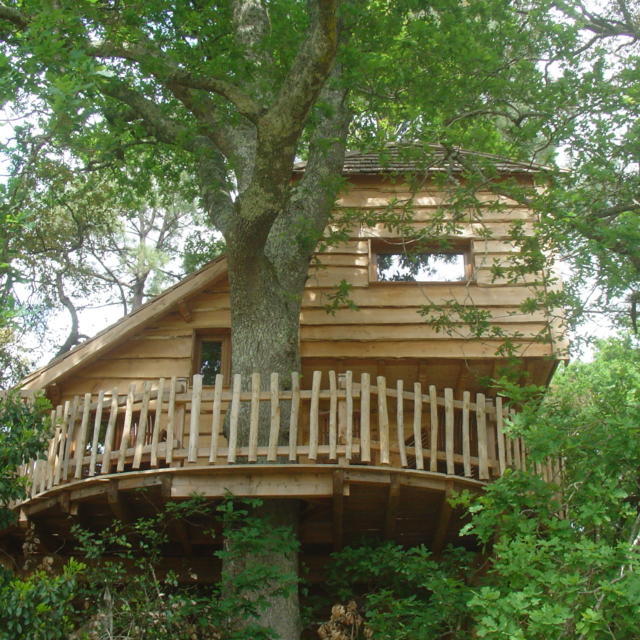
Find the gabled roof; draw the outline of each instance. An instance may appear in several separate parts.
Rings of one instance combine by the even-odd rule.
[[[21,383],[23,389],[40,389],[67,376],[77,369],[96,360],[109,350],[130,338],[145,325],[157,319],[227,274],[226,258],[222,256],[186,277],[137,309],[83,343],[53,360],[43,367],[26,376]]]
[[[471,151],[456,147],[445,147],[437,144],[419,145],[394,143],[386,146],[382,149],[365,152],[355,151],[346,152],[342,175],[369,175],[385,173],[397,173],[395,174],[422,172],[441,172],[445,170],[462,171],[464,159],[469,159],[489,163],[499,174],[530,174],[544,171],[546,167],[530,162],[521,162],[512,160],[493,154]],[[294,165],[294,173],[303,173],[307,163],[302,161]]]

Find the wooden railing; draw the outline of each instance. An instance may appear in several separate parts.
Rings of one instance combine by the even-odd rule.
[[[196,375],[190,380],[161,378],[156,382],[147,381],[140,390],[133,383],[126,394],[115,389],[71,398],[51,411],[52,434],[46,457],[24,466],[20,471],[29,477],[32,497],[58,486],[94,476],[148,469],[196,465],[213,466],[259,463],[370,465],[454,475],[485,481],[502,474],[507,467],[525,468],[527,452],[522,439],[505,437],[502,429],[509,412],[500,397],[491,400],[479,392],[473,399],[467,390],[455,399],[453,389],[438,390],[434,385],[424,388],[417,382],[408,390],[401,379],[390,389],[384,377],[378,377],[373,385],[369,375],[364,373],[356,383],[351,372],[339,375],[330,370],[324,387],[322,372],[315,371],[310,389],[301,389],[299,374],[292,374],[290,390],[280,390],[277,373],[271,375],[268,390],[263,390],[259,374],[253,374],[245,387],[241,375],[234,375],[228,388],[222,375],[218,375],[214,386],[203,386],[202,376]],[[238,426],[243,419],[249,426],[244,442]],[[552,474],[552,469],[541,468],[542,475]]]

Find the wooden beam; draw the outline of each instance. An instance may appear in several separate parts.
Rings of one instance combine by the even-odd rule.
[[[107,500],[110,508],[113,514],[124,523],[130,523],[133,519],[131,515],[129,507],[123,499],[123,495],[119,490],[116,480],[109,483],[107,490]]]
[[[333,542],[334,550],[337,551],[341,549],[343,544],[343,535],[344,499],[344,471],[340,470],[333,471]]]
[[[63,492],[59,497],[59,501],[60,507],[63,512],[69,516],[74,516],[74,517],[78,515],[78,503],[71,500],[71,496],[69,492]]]
[[[178,304],[177,309],[179,314],[183,320],[187,323],[191,323],[193,319],[193,314],[187,302],[188,301],[183,301]]]
[[[184,523],[176,519],[172,519],[168,524],[168,530],[170,537],[178,540],[182,549],[183,553],[186,557],[193,557],[193,548],[190,542],[190,538]],[[171,475],[164,475],[161,479],[160,489],[162,498],[165,502],[171,500],[172,496],[172,489],[173,479]]]
[[[447,480],[443,497],[438,516],[437,524],[431,547],[432,553],[437,556],[442,552],[448,531],[453,510],[449,502],[453,489],[453,480]]]
[[[386,539],[390,539],[394,537],[396,532],[396,525],[400,494],[400,480],[398,474],[392,474],[391,481],[388,487],[387,500],[387,505],[385,515],[384,535]]]

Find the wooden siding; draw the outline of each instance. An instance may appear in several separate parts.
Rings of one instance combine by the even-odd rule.
[[[548,342],[550,334],[545,314],[541,311],[523,315],[518,306],[536,293],[531,283],[539,278],[531,276],[517,283],[494,279],[491,270],[493,264],[505,265],[517,249],[509,239],[511,223],[518,220],[530,232],[535,221],[528,211],[501,197],[500,207],[491,206],[492,194],[478,194],[487,207],[483,221],[469,220],[459,222],[459,237],[467,239],[474,271],[471,282],[449,283],[395,283],[370,281],[370,238],[390,238],[395,234],[381,226],[353,229],[348,241],[317,254],[317,264],[311,268],[302,304],[300,335],[303,373],[311,367],[323,370],[366,370],[373,375],[390,375],[391,381],[400,378],[428,381],[418,363],[430,363],[427,367],[430,377],[444,375],[452,388],[482,389],[480,378],[494,374],[500,359],[496,354],[502,339],[474,339],[468,327],[454,326],[450,335],[427,325],[419,313],[422,305],[443,304],[452,301],[488,312],[494,324],[519,345],[535,382],[545,383],[554,365],[554,346]],[[122,391],[132,382],[155,379],[159,376],[185,378],[192,374],[193,339],[197,330],[230,328],[228,283],[224,277],[183,301],[189,314],[180,313],[175,306],[152,318],[131,337],[65,380],[61,388],[64,396],[118,386]],[[366,180],[354,184],[341,200],[342,207],[380,208],[394,198],[401,200],[409,195],[399,186],[381,186]],[[416,197],[415,228],[424,228],[433,212],[446,200],[442,194],[425,192]],[[330,314],[324,310],[341,279],[351,284],[350,298],[360,309],[341,308]],[[473,370],[469,362],[483,363]],[[390,374],[395,366],[399,375]],[[482,238],[489,229],[490,237]]]

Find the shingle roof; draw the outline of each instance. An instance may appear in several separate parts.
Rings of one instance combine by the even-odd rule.
[[[387,173],[410,173],[431,171],[440,172],[446,170],[463,171],[465,160],[476,160],[491,164],[498,173],[535,173],[546,170],[544,166],[529,162],[514,161],[497,155],[466,150],[458,147],[446,147],[435,144],[426,145],[390,144],[383,149],[369,152],[353,151],[346,153],[342,173],[346,175],[359,175]],[[294,172],[303,173],[307,162],[301,161],[294,164]]]

